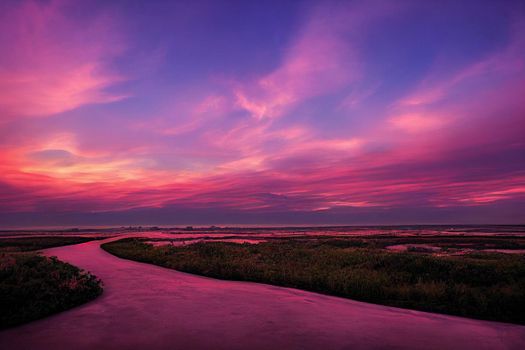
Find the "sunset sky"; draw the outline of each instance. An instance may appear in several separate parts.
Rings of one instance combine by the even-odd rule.
[[[0,1],[0,226],[162,224],[365,224],[448,223],[525,223],[525,1],[170,1],[6,1]]]

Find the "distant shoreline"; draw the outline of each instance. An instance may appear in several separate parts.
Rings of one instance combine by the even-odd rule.
[[[163,229],[183,229],[191,226],[196,229],[208,229],[212,228],[219,229],[226,229],[230,228],[237,229],[286,229],[325,228],[386,228],[405,228],[409,229],[431,227],[437,228],[456,227],[465,227],[469,228],[480,227],[523,227],[525,230],[525,223],[521,224],[452,224],[403,224],[381,225],[365,224],[361,225],[347,224],[336,225],[324,224],[315,225],[307,224],[302,225],[300,224],[274,224],[276,225],[240,224],[210,225],[198,224],[151,225],[153,224],[137,225],[81,225],[77,226],[71,225],[43,226],[12,226],[0,227],[0,231],[31,230],[66,231],[73,230],[114,229],[137,228],[152,228],[157,227]]]

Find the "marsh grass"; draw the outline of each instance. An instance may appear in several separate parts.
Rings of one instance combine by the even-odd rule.
[[[30,251],[34,250],[85,242],[93,239],[82,237],[33,237],[26,238],[0,239],[0,329],[17,325],[41,318],[73,307],[82,304],[95,298],[102,293],[102,282],[94,276],[72,265],[60,261],[54,257],[46,257]]]
[[[182,247],[164,246],[154,247],[137,239],[124,239],[102,245],[103,249],[120,257],[158,265],[186,272],[222,279],[259,282],[329,294],[379,304],[484,319],[525,324],[525,261],[523,256],[481,253],[458,257],[438,257],[417,253],[393,253],[374,247],[375,243],[368,243],[358,240],[329,239],[317,241],[287,241],[262,243],[255,245],[218,242],[198,243]]]
[[[25,252],[67,245],[83,243],[97,239],[103,239],[108,237],[83,237],[77,236],[63,237],[50,236],[46,237],[33,237],[11,238],[0,238],[0,252]]]

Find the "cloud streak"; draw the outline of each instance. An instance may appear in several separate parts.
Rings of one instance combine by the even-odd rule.
[[[100,15],[96,17],[77,21],[67,11],[67,3],[54,1],[47,4],[36,2],[22,2],[6,9],[0,16],[0,33],[3,54],[0,58],[0,109],[4,115],[3,119],[12,118],[47,116],[71,110],[87,104],[116,102],[127,96],[107,91],[109,87],[123,81],[124,77],[110,70],[108,64],[112,57],[122,53],[124,49],[123,40],[115,32],[116,25],[111,18]]]

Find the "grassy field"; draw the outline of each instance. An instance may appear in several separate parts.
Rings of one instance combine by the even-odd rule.
[[[0,328],[10,327],[47,316],[57,312],[62,311],[92,300],[102,293],[101,282],[94,276],[81,270],[74,266],[60,261],[55,258],[50,258],[28,251],[85,242],[92,239],[81,237],[36,237],[34,238],[26,238],[0,239]]]
[[[154,247],[137,239],[125,239],[101,245],[103,249],[120,257],[154,264],[186,272],[223,279],[259,282],[302,289],[385,305],[492,320],[525,324],[525,261],[522,255],[475,253],[459,257],[438,257],[427,254],[411,253],[391,253],[375,246],[383,246],[374,240],[336,239],[269,242],[255,245],[227,243],[222,242],[198,243],[181,247],[167,246]]]

